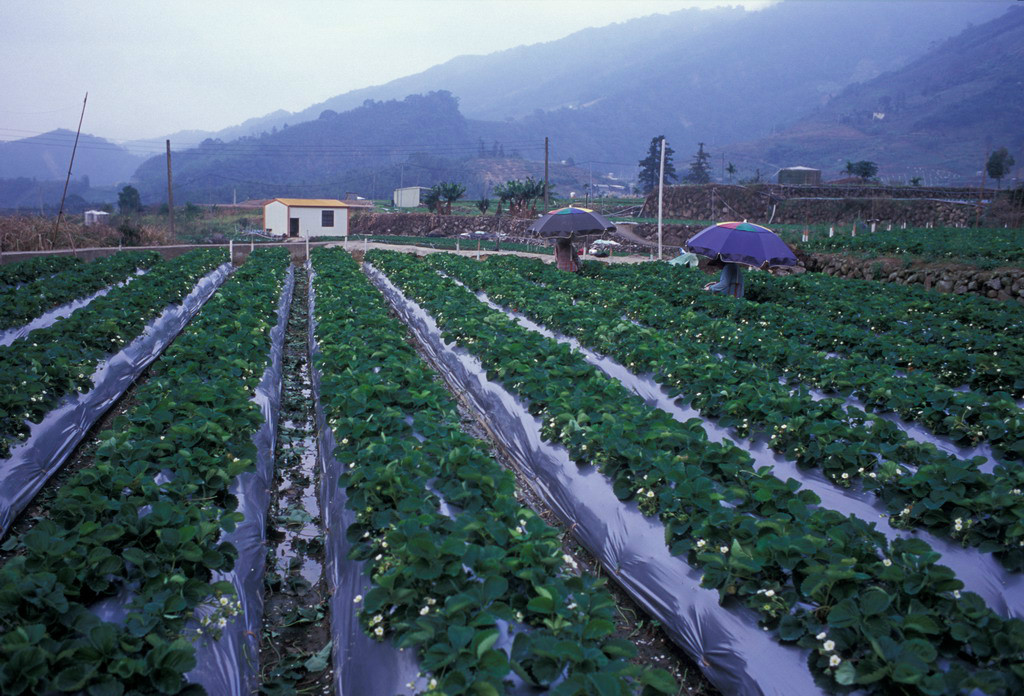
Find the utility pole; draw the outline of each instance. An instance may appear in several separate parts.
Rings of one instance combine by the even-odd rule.
[[[986,150],[985,161],[982,167],[982,174],[981,183],[979,191],[978,204],[976,212],[975,227],[980,227],[980,218],[982,209],[987,170],[987,165],[989,154]]]
[[[172,168],[171,157],[170,140],[166,139],[166,146],[167,174],[168,196],[169,217],[171,237],[174,238],[175,234],[174,211],[172,184]]]
[[[545,157],[544,180],[544,200],[545,212],[550,208],[549,199],[548,183],[549,179],[549,139],[546,135],[545,140]]]
[[[64,209],[64,204],[68,187],[80,133],[87,101],[88,93],[86,93],[83,102],[82,110],[70,161],[58,215],[55,225],[54,240],[56,242],[58,232]],[[72,238],[72,246],[74,246],[74,241]]]
[[[663,137],[661,143],[660,165],[659,172],[658,218],[658,222],[657,226],[658,232],[658,259],[662,260],[662,235],[663,203],[663,188],[665,157],[665,151],[666,143]]]

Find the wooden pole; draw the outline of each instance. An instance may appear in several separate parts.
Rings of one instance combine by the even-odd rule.
[[[980,227],[980,219],[983,203],[983,198],[985,186],[987,170],[987,162],[990,155],[986,151],[985,162],[982,167],[982,177],[979,192],[978,203],[976,212],[975,227]]]
[[[549,200],[549,139],[546,135],[545,140],[545,158],[544,181],[544,199],[545,213],[549,210],[550,207]]]
[[[172,168],[170,142],[168,138],[166,141],[166,154],[167,176],[168,197],[169,219],[171,237],[174,238],[175,234],[174,207],[172,185]]]
[[[72,153],[70,160],[64,188],[63,191],[59,211],[55,225],[54,236],[55,242],[59,232],[60,223],[63,216],[65,200],[79,138],[88,96],[86,92],[84,100]]]
[[[658,259],[662,260],[662,251],[663,227],[662,223],[663,217],[663,191],[664,177],[665,155],[665,139],[661,138],[661,145],[659,179],[658,210],[657,222],[658,240]]]

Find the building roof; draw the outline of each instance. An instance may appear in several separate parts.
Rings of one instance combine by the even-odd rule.
[[[781,171],[821,171],[821,170],[809,167],[801,166],[792,166],[790,167],[786,167],[779,170]]]
[[[336,199],[309,199],[287,198],[276,198],[266,203],[268,205],[274,202],[280,202],[291,207],[315,207],[319,208],[332,207],[349,207],[346,203]]]

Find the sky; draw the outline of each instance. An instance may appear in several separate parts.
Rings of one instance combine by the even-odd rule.
[[[696,6],[741,5],[753,10],[773,3],[769,0],[231,0],[0,0],[0,141],[26,138],[58,128],[76,130],[86,91],[89,95],[81,132],[119,141],[155,138],[190,129],[215,131],[279,109],[295,112],[339,94],[417,73],[462,54],[487,54],[516,46],[557,40],[578,30]]]

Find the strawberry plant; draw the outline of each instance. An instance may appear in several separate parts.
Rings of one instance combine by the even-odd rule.
[[[130,343],[167,305],[177,303],[191,291],[199,279],[225,260],[225,252],[217,250],[196,250],[160,266],[128,286],[115,288],[86,307],[49,327],[35,331],[7,346],[0,346],[0,361],[6,367],[0,375],[0,459],[8,458],[11,448],[28,436],[31,423],[37,423],[69,393],[86,391],[92,386],[92,375],[101,361]]]
[[[58,692],[196,694],[203,690],[184,681],[183,675],[196,665],[194,639],[211,640],[237,608],[231,583],[213,581],[213,572],[230,570],[237,552],[220,538],[240,521],[229,485],[251,466],[254,453],[252,436],[263,419],[259,406],[250,399],[267,361],[269,333],[289,258],[287,250],[259,250],[217,293],[154,367],[152,378],[136,392],[136,405],[103,434],[93,465],[76,473],[58,492],[46,518],[7,545],[15,554],[0,570],[0,692],[13,694]],[[103,621],[91,609],[104,600],[124,603],[120,621]],[[213,606],[220,615],[213,623],[196,621],[196,610],[207,616]]]
[[[462,433],[453,400],[411,348],[400,324],[387,316],[386,305],[349,257],[338,250],[316,249],[314,253],[315,337],[319,351],[314,360],[320,379],[319,399],[338,445],[333,458],[344,467],[340,480],[356,522],[346,529],[353,559],[365,561],[374,587],[364,596],[354,598],[363,628],[372,637],[417,650],[429,693],[504,693],[504,682],[513,672],[528,684],[563,694],[673,693],[676,687],[665,673],[628,664],[634,646],[613,638],[613,601],[595,578],[568,572],[556,532],[515,499],[513,477],[485,454],[485,446]],[[501,626],[508,623],[515,637],[510,652],[496,648]]]
[[[46,255],[34,257],[21,261],[0,266],[0,292],[7,292],[21,285],[45,276],[52,275],[81,264],[81,260],[75,256],[61,255]]]
[[[994,474],[981,473],[976,462],[966,462],[911,439],[892,423],[845,406],[836,399],[815,400],[802,390],[794,392],[765,373],[761,365],[693,348],[689,341],[680,342],[675,333],[695,334],[697,343],[706,326],[692,327],[687,317],[656,299],[610,286],[594,289],[593,282],[560,273],[539,263],[518,259],[492,259],[482,266],[447,256],[437,256],[428,262],[451,271],[474,288],[483,288],[497,301],[520,308],[549,327],[565,333],[639,371],[652,371],[657,381],[684,395],[694,407],[744,436],[755,430],[769,434],[769,446],[806,467],[821,468],[837,486],[862,485],[885,500],[896,526],[923,526],[962,543],[995,552],[1006,566],[1017,571],[1024,561],[1022,552],[1024,501],[1020,494],[1023,482],[1015,469],[999,466]],[[622,319],[622,311],[650,325],[668,328],[668,335]],[[720,327],[715,330],[732,334],[733,328]],[[568,294],[560,294],[555,288],[568,288]],[[589,300],[600,295],[600,305]]]
[[[20,326],[46,311],[124,280],[138,269],[146,269],[161,261],[158,252],[144,252],[122,252],[88,264],[77,264],[56,275],[37,279],[20,287],[0,293],[0,330]]]
[[[668,546],[703,571],[703,583],[718,590],[724,603],[739,601],[760,615],[762,624],[784,642],[799,642],[825,633],[812,654],[811,669],[832,689],[854,684],[870,692],[955,693],[974,688],[1011,692],[1021,687],[1020,651],[1024,645],[1024,622],[997,617],[946,568],[937,564],[938,556],[924,542],[899,540],[889,543],[866,522],[818,507],[818,498],[795,483],[776,480],[767,469],[753,470],[749,457],[733,445],[708,443],[701,430],[674,421],[666,414],[652,410],[618,384],[604,377],[565,347],[526,330],[477,301],[468,290],[426,272],[423,262],[392,253],[373,252],[367,258],[435,318],[445,338],[474,353],[488,369],[488,374],[524,399],[543,422],[543,437],[564,446],[579,464],[596,464],[624,501],[642,496],[648,511],[663,520]],[[876,605],[850,607],[867,588],[876,588],[890,598],[893,619],[878,620]],[[922,639],[932,645],[929,651],[919,650]],[[953,615],[958,629],[944,623]]]

